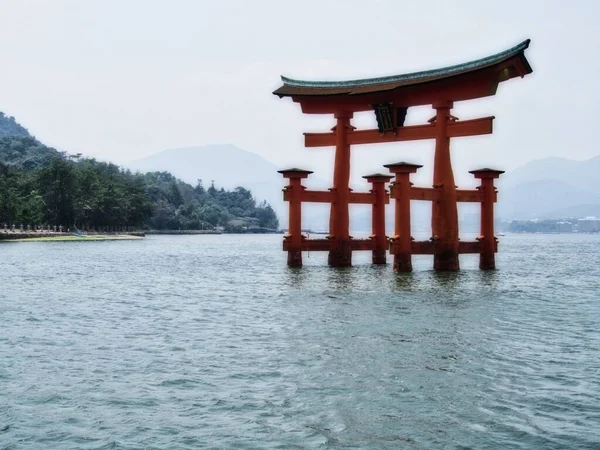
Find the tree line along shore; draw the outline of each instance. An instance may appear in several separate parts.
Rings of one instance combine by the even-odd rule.
[[[200,179],[194,187],[167,172],[135,173],[111,163],[83,157],[79,154],[71,155],[47,146],[36,139],[12,118],[0,113],[0,229],[14,232],[14,228],[53,231],[55,227],[71,232],[113,230],[141,231],[148,230],[168,231],[173,230],[217,230],[225,232],[243,232],[248,224],[257,229],[277,231],[279,225],[277,216],[269,204],[256,202],[251,192],[243,187],[227,190],[211,185],[206,188]]]

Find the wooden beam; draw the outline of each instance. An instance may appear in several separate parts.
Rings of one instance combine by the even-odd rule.
[[[301,194],[301,202],[322,203],[332,203],[335,198],[333,192],[329,191],[303,190]],[[284,201],[289,201],[289,194],[287,190],[284,190]]]
[[[481,203],[483,200],[483,192],[476,190],[460,190],[456,189],[457,199],[458,202],[472,202]]]
[[[399,128],[396,133],[391,132],[381,133],[377,129],[353,131],[348,133],[348,143],[351,145],[405,141],[428,139],[435,139],[435,126],[430,124],[424,125],[410,126]],[[335,146],[335,133],[304,133],[305,139],[305,147],[312,147]]]
[[[435,245],[433,241],[413,241],[411,247],[411,253],[417,255],[424,255],[422,254],[433,255],[435,252]]]
[[[440,191],[433,188],[412,187],[410,192],[412,192],[410,196],[411,200],[434,201],[438,200],[440,195]]]
[[[304,239],[301,244],[301,251],[329,251],[332,246],[332,241],[327,239]],[[288,240],[283,240],[283,250],[288,252],[290,248],[290,244]]]
[[[459,254],[477,254],[481,252],[481,242],[477,241],[459,241]]]
[[[374,200],[374,197],[372,193],[352,192],[350,194],[350,203],[353,204],[373,204]],[[389,203],[389,199],[388,199],[386,203]]]
[[[301,197],[301,202],[316,203],[331,203],[335,202],[335,193],[330,191],[303,190]],[[373,204],[374,200],[373,192],[350,192],[350,204]],[[284,201],[289,201],[289,192],[284,189]],[[389,204],[389,195],[386,195],[385,204]]]
[[[376,241],[373,239],[354,239],[352,240],[351,241],[351,247],[353,251],[370,250],[376,249],[375,248]]]
[[[448,124],[447,128],[449,137],[461,137],[481,135],[492,134],[493,130],[493,124],[494,116],[487,117],[463,121],[458,121]]]
[[[383,143],[418,140],[431,139],[435,139],[435,124],[421,125],[409,126],[398,128],[396,133],[391,132],[381,133],[377,129],[352,131],[348,133],[348,144],[353,145]],[[460,137],[482,135],[492,133],[494,116],[464,121],[459,121],[448,124],[447,128],[449,137]],[[305,139],[305,147],[314,147],[335,146],[335,133],[304,133]]]
[[[431,255],[435,254],[435,242],[431,241],[412,241],[411,246],[411,253],[414,255]],[[477,254],[481,252],[481,242],[477,241],[459,241],[459,254]],[[400,251],[400,248],[397,241],[391,241],[390,246],[390,253],[395,254]],[[497,245],[496,250],[497,252]]]
[[[440,195],[440,191],[433,188],[417,187],[411,187],[411,200],[424,201],[437,201]],[[481,191],[477,190],[456,189],[457,197],[457,202],[466,202],[481,203],[483,200],[483,195]],[[494,201],[497,202],[497,194],[496,191]]]
[[[301,246],[301,251],[330,251],[333,244],[333,240],[325,239],[303,239]],[[350,242],[352,251],[359,251],[374,250],[376,241],[374,239],[352,239]],[[283,250],[288,251],[292,248],[289,240],[283,240]]]
[[[321,203],[332,203],[335,198],[334,192],[329,191],[306,190],[302,192],[301,200],[302,202]]]

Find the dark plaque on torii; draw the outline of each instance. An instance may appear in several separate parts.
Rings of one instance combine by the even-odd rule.
[[[395,132],[398,128],[403,126],[406,116],[408,108],[404,107],[395,107],[390,103],[384,103],[380,104],[374,104],[373,107],[377,122],[378,129],[381,134],[390,131]]]

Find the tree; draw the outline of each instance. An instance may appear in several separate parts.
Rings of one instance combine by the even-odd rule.
[[[40,170],[38,179],[41,194],[42,193],[46,207],[46,217],[52,222],[69,226],[74,223],[74,201],[76,181],[75,171],[72,163],[60,158],[54,158],[48,167]]]
[[[30,192],[31,193],[21,200],[19,207],[18,214],[21,222],[33,225],[38,225],[43,223],[44,221],[45,203],[42,196],[35,190]]]

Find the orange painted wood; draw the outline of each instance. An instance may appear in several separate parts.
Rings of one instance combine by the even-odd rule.
[[[337,122],[335,132],[335,143],[336,147],[334,163],[333,190],[336,199],[332,205],[332,213],[334,218],[335,226],[332,235],[339,239],[348,239],[349,235],[349,204],[350,190],[349,186],[350,170],[350,148],[347,141],[348,130],[350,125],[350,117],[337,117]]]
[[[493,134],[493,124],[494,116],[487,117],[470,120],[453,122],[448,124],[447,129],[447,134],[449,138]]]
[[[410,199],[420,201],[439,201],[441,191],[439,189],[422,187],[412,187],[410,194]],[[457,189],[456,192],[458,202],[466,202],[481,203],[483,200],[483,193],[479,190],[471,190]],[[497,202],[497,196],[494,194],[494,202]],[[392,197],[393,199],[393,192]]]
[[[398,246],[398,250],[394,255],[394,270],[406,272],[412,271],[412,257],[411,244],[412,240],[411,231],[411,221],[410,198],[412,187],[410,180],[410,172],[398,172],[396,176],[393,186],[394,197],[395,201],[395,224],[394,235],[391,240],[394,244]]]
[[[481,252],[481,242],[477,241],[460,241],[459,244],[459,253],[462,254],[477,254]]]
[[[333,248],[334,241],[329,239],[303,239],[301,246],[301,251],[329,251]],[[351,239],[350,243],[352,250],[359,251],[366,251],[375,249],[376,244],[374,239]],[[283,251],[291,251],[293,248],[289,239],[284,239],[283,244]]]
[[[350,146],[347,140],[348,133],[353,129],[349,121],[353,114],[339,109],[335,114],[337,122],[335,129],[335,149],[333,183],[333,190],[335,201],[331,204],[330,225],[330,235],[333,241],[328,257],[328,265],[338,267],[350,266],[352,259],[352,249],[350,245],[349,225],[350,221],[349,217],[350,191],[349,185],[350,173]]]
[[[434,243],[431,241],[411,241],[410,246],[410,254],[434,254]],[[390,241],[390,253],[396,255],[401,255],[403,252],[402,246],[399,241]]]
[[[480,268],[486,270],[495,269],[495,259],[494,254],[496,251],[496,239],[494,229],[494,204],[495,190],[493,178],[483,178],[481,181],[481,190],[484,198],[481,204],[481,230],[482,240],[481,238],[482,248],[480,262]]]
[[[330,191],[304,190],[302,193],[301,198],[302,202],[313,203],[333,203],[336,199],[334,192]],[[349,204],[373,204],[375,196],[370,192],[351,192],[349,196]],[[290,195],[288,191],[284,189],[284,201],[289,201]],[[384,195],[384,204],[389,204],[389,195]]]
[[[351,244],[352,250],[362,251],[362,250],[366,251],[367,250],[374,250],[376,246],[376,244],[375,240],[371,239],[352,239]]]
[[[351,192],[349,200],[351,204],[373,204],[375,200],[375,196],[370,192],[366,193],[356,192]],[[387,197],[385,203],[389,203],[389,199]]]
[[[288,186],[285,191],[288,195],[289,199],[289,239],[292,249],[299,249],[302,238],[301,227],[301,195],[302,187],[300,178],[291,178]]]
[[[427,241],[412,241],[411,246],[411,254],[428,255],[432,255],[436,253],[436,243],[429,240]],[[459,241],[458,250],[460,254],[479,254],[482,250],[482,244],[478,241]],[[400,243],[393,240],[390,244],[390,254],[400,254],[402,251]]]
[[[375,264],[385,264],[388,242],[386,234],[385,215],[385,206],[389,201],[389,196],[386,190],[385,184],[388,180],[375,178],[367,178],[372,184],[372,195],[374,199],[372,206],[372,234],[371,238],[374,242],[372,261]]]
[[[436,112],[436,140],[434,160],[433,185],[440,188],[440,198],[432,203],[432,232],[436,242],[434,258],[434,270],[459,270],[458,250],[459,240],[457,200],[456,189],[450,155],[450,139],[447,132],[450,120],[450,114],[451,102],[440,102],[434,105]]]
[[[438,200],[440,196],[440,191],[436,189],[432,188],[416,187],[412,187],[410,191],[410,200],[434,201]]]
[[[303,239],[301,246],[302,251],[327,251],[331,250],[332,245],[332,241],[327,239]],[[288,252],[291,248],[288,241],[284,240],[283,243],[283,250]]]
[[[382,92],[366,93],[354,95],[302,96],[292,96],[293,101],[300,103],[302,112],[308,114],[329,114],[341,109],[353,112],[372,111],[372,105],[389,102],[406,107],[421,105],[431,105],[442,99],[446,99],[450,101],[463,101],[495,95],[499,83],[520,74],[512,67],[506,75],[494,68],[484,69],[464,76],[454,80],[439,80],[420,85],[407,86],[397,90]],[[505,63],[507,67],[514,66],[516,58]]]
[[[377,129],[352,131],[348,133],[348,145],[354,145],[396,142],[429,139],[435,139],[436,135],[436,128],[434,124],[409,126],[398,128],[396,133],[389,132],[385,133],[380,133]],[[448,137],[461,137],[491,134],[493,130],[493,124],[494,116],[481,118],[463,121],[459,121],[448,124]],[[336,146],[336,133],[304,133],[306,147],[313,147]]]
[[[483,201],[483,195],[481,191],[477,190],[456,190],[457,202],[472,202],[479,203]]]
[[[414,254],[434,254],[435,247],[433,242],[431,241],[413,241],[411,245],[411,252]]]
[[[302,192],[302,202],[321,203],[331,203],[335,200],[335,196],[333,192],[329,191],[306,190]]]

